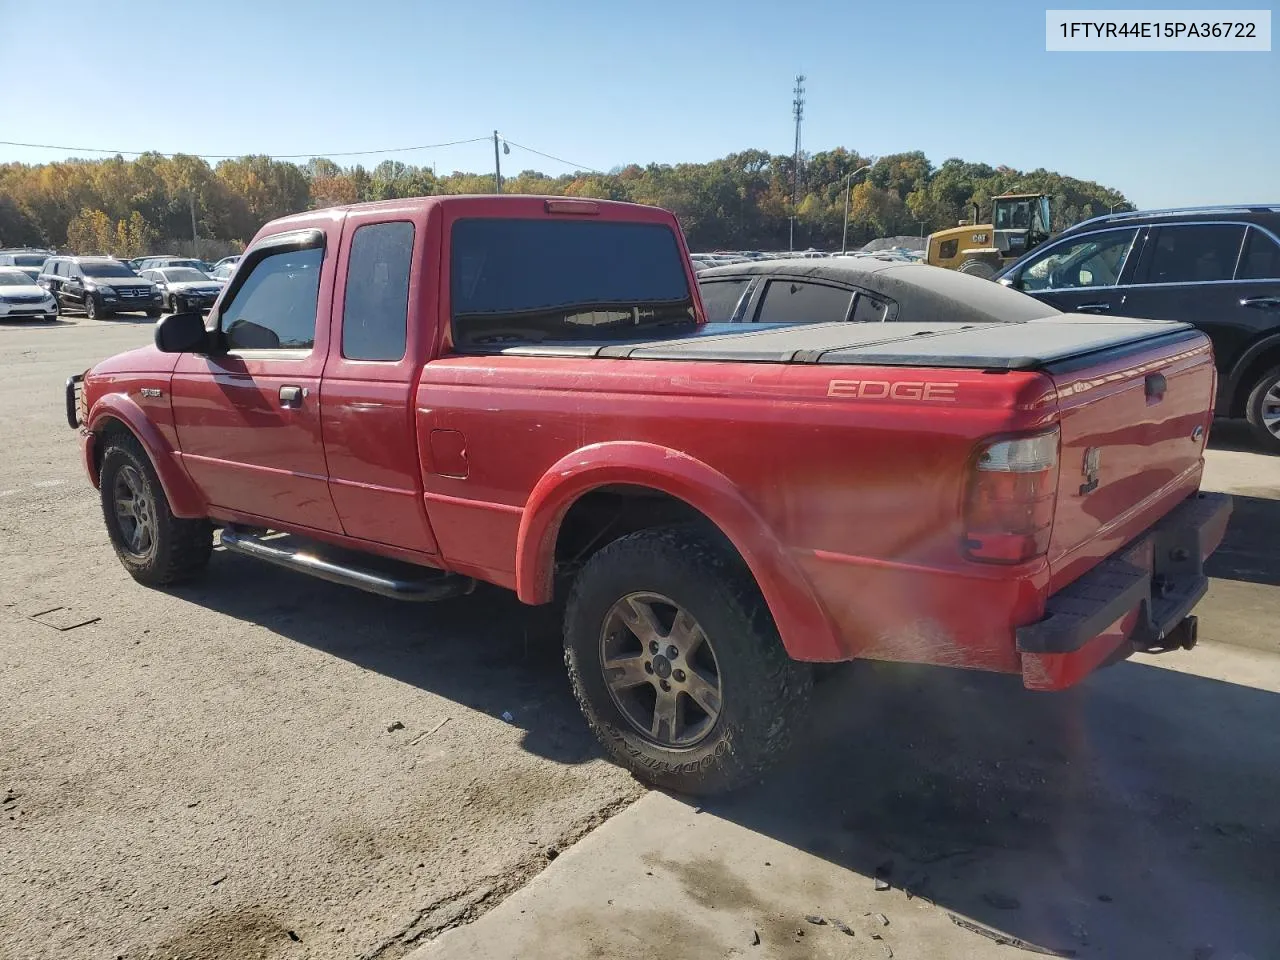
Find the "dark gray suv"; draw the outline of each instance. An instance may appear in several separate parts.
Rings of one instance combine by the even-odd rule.
[[[153,319],[161,316],[163,309],[162,297],[155,284],[139,276],[124,262],[109,257],[51,257],[45,263],[39,277],[39,284],[53,294],[61,306],[83,310],[89,319],[102,319],[118,313],[144,312]]]
[[[998,275],[997,280],[1065,311],[1179,321],[1195,325],[1211,337],[1219,376],[1217,415],[1247,419],[1263,448],[1280,454],[1280,204],[1257,204],[1118,213],[1082,222],[1030,252]]]

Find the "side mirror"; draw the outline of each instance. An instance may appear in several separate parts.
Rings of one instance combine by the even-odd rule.
[[[158,350],[165,353],[195,353],[208,351],[211,337],[205,327],[202,315],[198,311],[173,314],[163,318],[156,324],[154,332],[154,341]]]

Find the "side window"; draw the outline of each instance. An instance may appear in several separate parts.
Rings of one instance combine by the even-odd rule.
[[[938,255],[940,259],[950,259],[956,257],[958,250],[959,239],[953,238],[940,242]]]
[[[737,278],[735,279],[711,279],[700,282],[699,287],[701,296],[706,312],[708,323],[723,323],[731,321],[743,294],[750,283],[750,278]]]
[[[314,344],[320,272],[324,251],[318,247],[302,250],[289,250],[269,255],[255,265],[231,301],[222,309],[221,322],[228,349],[310,349]]]
[[[1250,228],[1247,235],[1236,278],[1242,280],[1280,279],[1280,246],[1268,236],[1256,228]]]
[[[883,322],[887,319],[889,311],[889,301],[860,292],[857,297],[852,318],[853,322]]]
[[[1200,224],[1160,228],[1146,279],[1148,283],[1179,283],[1230,280],[1233,276],[1243,237],[1243,227],[1239,225],[1219,224]]]
[[[815,283],[784,280],[771,280],[766,289],[762,305],[757,313],[756,322],[767,323],[816,323],[848,320],[853,298],[853,291]]]
[[[1024,267],[1014,284],[1018,289],[1030,292],[1054,289],[1084,288],[1115,285],[1121,276],[1127,256],[1137,234],[1137,229],[1107,231],[1060,244]]]
[[[364,225],[357,229],[351,243],[343,313],[342,354],[347,359],[397,361],[403,357],[406,347],[409,280],[414,239],[414,226],[407,221]]]

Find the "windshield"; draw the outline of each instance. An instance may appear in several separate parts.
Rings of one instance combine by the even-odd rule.
[[[663,224],[654,224],[484,218],[458,221],[453,228],[451,293],[454,330],[460,344],[507,344],[525,342],[634,338],[644,328],[692,326],[696,320],[683,260],[673,231]]]
[[[12,257],[15,266],[41,266],[48,259],[47,255],[39,254],[19,254]]]
[[[196,282],[209,280],[207,276],[194,269],[183,267],[169,268],[160,271],[165,279],[170,282]]]
[[[15,270],[0,269],[0,286],[29,286],[33,285],[33,281],[31,277],[25,273]]]
[[[137,277],[136,273],[123,263],[111,261],[87,262],[81,261],[80,266],[85,276],[110,278],[115,277]]]
[[[1027,229],[1031,227],[1032,215],[1032,200],[1020,200],[1018,201],[1005,201],[997,202],[995,224],[995,229]]]

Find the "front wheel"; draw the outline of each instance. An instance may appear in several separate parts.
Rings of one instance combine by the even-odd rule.
[[[97,320],[101,318],[101,310],[93,296],[86,294],[84,302],[84,308],[86,317],[91,320]]]
[[[179,312],[177,300],[172,294],[167,299],[167,309],[170,314]]]
[[[212,551],[212,526],[206,519],[183,519],[173,515],[158,477],[145,451],[132,435],[117,435],[109,440],[103,456],[100,474],[100,492],[104,518],[110,539],[120,561],[134,579],[149,586],[161,586],[191,578],[207,565]]]
[[[812,685],[811,669],[788,658],[762,596],[739,558],[687,527],[644,530],[613,542],[589,559],[575,583],[565,612],[566,663],[576,697],[591,728],[612,758],[649,783],[689,794],[713,794],[751,783],[789,744],[793,730],[804,715]]]
[[[1269,453],[1280,454],[1280,367],[1276,367],[1264,374],[1255,384],[1246,403],[1246,416],[1255,437],[1263,449]]]

